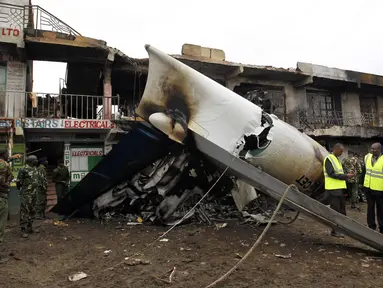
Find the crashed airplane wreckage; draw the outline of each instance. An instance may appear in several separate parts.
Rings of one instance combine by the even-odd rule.
[[[336,227],[351,237],[383,252],[383,236],[376,232],[331,209],[318,201],[324,199],[322,163],[328,152],[318,143],[292,126],[279,119],[274,115],[269,115],[256,105],[193,69],[151,46],[146,45],[149,56],[149,70],[145,90],[136,113],[148,123],[137,123],[88,175],[63,198],[51,211],[69,216],[86,204],[90,205],[96,215],[113,207],[138,208],[145,219],[158,220],[169,224],[176,213],[177,220],[189,210],[179,212],[182,207],[195,196],[201,197],[221,175],[217,168],[228,169],[228,175],[220,180],[210,195],[218,201],[227,191],[231,191],[235,204],[240,211],[249,203],[258,197],[255,189],[278,201],[290,183],[296,184],[299,190],[290,189],[285,201],[290,208],[303,213],[330,227]]]

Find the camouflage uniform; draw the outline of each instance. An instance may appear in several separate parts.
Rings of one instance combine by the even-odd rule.
[[[8,195],[10,182],[12,181],[13,177],[10,166],[7,162],[1,159],[0,160],[0,243],[4,242],[3,241],[4,232],[8,215]]]
[[[36,217],[41,218],[45,217],[45,212],[47,201],[47,190],[48,184],[46,174],[46,169],[44,165],[40,164],[37,168],[38,173],[39,177],[38,182],[39,182],[37,190],[37,195],[36,212]]]
[[[39,175],[36,167],[34,167],[30,164],[28,164],[19,171],[17,178],[18,186],[20,190],[20,200],[21,204],[20,211],[20,228],[23,233],[32,233],[32,226],[35,215],[35,209],[37,194],[37,190],[39,183]]]
[[[359,197],[359,178],[362,172],[362,168],[360,164],[360,162],[358,158],[354,156],[352,156],[343,160],[342,166],[346,174],[350,174],[351,173],[357,175],[347,180],[348,191],[350,195],[352,207],[354,208],[357,206],[354,206],[358,203]]]

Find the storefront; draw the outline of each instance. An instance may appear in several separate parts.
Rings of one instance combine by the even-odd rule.
[[[105,150],[105,141],[113,127],[113,123],[108,120],[88,120],[66,119],[35,119],[27,118],[24,122],[24,128],[28,151],[38,151],[34,154],[38,157],[47,157],[48,161],[48,172],[51,172],[57,165],[58,160],[63,159],[70,172],[70,187],[74,186],[81,181],[84,176],[101,160]]]
[[[68,159],[64,159],[65,162],[69,161],[69,163],[66,163],[70,171],[71,179],[71,185],[70,183],[71,188],[78,184],[87,174],[87,173],[93,169],[102,158],[104,154],[104,146],[96,144],[92,145],[88,144],[83,145],[77,143],[73,143],[70,148],[70,151]]]

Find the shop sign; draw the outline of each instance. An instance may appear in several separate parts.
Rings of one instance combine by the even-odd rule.
[[[72,151],[72,157],[90,157],[99,156],[103,156],[103,148],[73,148]]]
[[[12,127],[13,121],[11,120],[0,120],[0,129],[4,129]]]
[[[110,129],[114,128],[114,124],[109,120],[89,120],[67,119],[43,119],[25,118],[24,128],[51,129]]]
[[[15,28],[0,28],[1,29],[0,31],[2,36],[11,36],[16,37],[20,36],[20,30]]]
[[[86,171],[82,171],[78,172],[71,172],[71,182],[79,182],[89,173]]]
[[[64,146],[64,164],[66,167],[70,168],[70,145],[69,143],[65,143]]]

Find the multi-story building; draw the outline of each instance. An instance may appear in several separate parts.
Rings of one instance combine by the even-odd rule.
[[[0,131],[1,143],[9,148],[10,154],[19,153],[25,156],[21,160],[12,162],[12,168],[15,176],[24,163],[24,159],[28,152],[40,157],[44,156],[48,158],[49,166],[48,173],[49,177],[58,160],[63,159],[70,170],[72,187],[83,178],[119,138],[111,121],[118,107],[119,97],[112,95],[112,64],[129,60],[120,52],[107,46],[106,42],[82,36],[74,29],[41,7],[31,5],[30,1],[20,0],[16,1],[0,1]],[[67,63],[67,71],[65,79],[61,79],[60,91],[33,91],[33,61],[50,61]],[[10,202],[11,214],[18,213],[17,193],[11,193]],[[54,188],[51,182],[47,205],[56,204]]]
[[[298,62],[296,68],[289,69],[233,63],[225,60],[225,53],[220,50],[185,44],[182,50],[182,55],[174,55],[177,59],[206,75],[230,89],[262,106],[268,112],[276,115],[322,143],[329,149],[335,142],[340,142],[346,145],[345,157],[348,150],[362,154],[367,153],[369,147],[373,142],[382,140],[383,134],[383,76],[345,70]],[[263,98],[261,102],[254,98]],[[257,97],[253,97],[255,91]]]
[[[104,41],[85,37],[68,25],[40,7],[31,5],[30,1],[20,0],[15,4],[0,2],[0,89],[0,135],[3,145],[8,145],[11,152],[25,154],[31,151],[39,157],[47,156],[49,164],[49,176],[58,159],[63,158],[71,173],[71,186],[76,185],[118,141],[120,132],[113,122],[117,115],[135,121],[134,109],[138,104],[146,83],[148,66],[148,59],[132,59],[116,49],[108,47]],[[296,68],[288,69],[233,63],[225,60],[225,51],[186,44],[182,47],[182,54],[174,57],[230,89],[263,107],[267,111],[292,124],[329,147],[336,142],[343,142],[347,149],[365,153],[372,141],[380,141],[383,128],[383,76],[336,69],[299,62]],[[33,91],[33,61],[50,61],[67,63],[66,78],[61,80],[60,91]],[[50,207],[55,203],[54,188],[51,184],[48,198]],[[23,160],[13,163],[14,174],[23,164]],[[17,196],[11,203],[11,210],[17,212]]]

